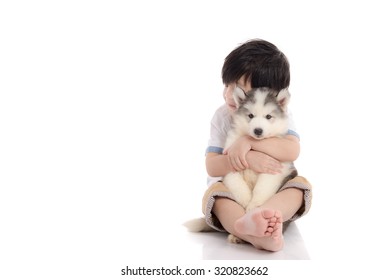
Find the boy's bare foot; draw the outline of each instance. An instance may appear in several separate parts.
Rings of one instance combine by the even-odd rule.
[[[257,208],[248,212],[241,218],[237,220],[235,224],[235,228],[239,233],[259,237],[267,236],[271,236],[275,235],[275,237],[279,235],[278,228],[281,221],[281,214],[279,211],[268,209]]]
[[[251,242],[255,247],[272,251],[277,251],[281,249],[283,245],[282,224],[282,217],[281,213],[277,210],[265,209],[260,208],[256,208],[248,212],[242,217],[235,222],[235,230],[239,233],[243,235],[247,235],[251,236],[253,241]]]

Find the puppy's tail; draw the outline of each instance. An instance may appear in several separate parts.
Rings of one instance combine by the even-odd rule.
[[[183,224],[190,232],[205,232],[216,231],[206,223],[205,218],[196,218],[198,219],[193,219],[188,221]]]

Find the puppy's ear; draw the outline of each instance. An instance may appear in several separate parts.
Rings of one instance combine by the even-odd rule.
[[[279,105],[283,111],[287,111],[287,106],[289,102],[290,98],[290,94],[288,90],[289,89],[283,89],[278,93],[277,97],[277,101]]]
[[[246,94],[243,89],[239,88],[241,87],[236,86],[233,92],[233,98],[237,106],[240,107],[245,99],[246,99]]]

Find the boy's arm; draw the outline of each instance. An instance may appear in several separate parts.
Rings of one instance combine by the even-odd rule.
[[[233,143],[229,149],[224,152],[229,158],[229,161],[236,167],[244,168],[248,168],[249,166],[246,155],[251,150],[261,152],[268,155],[273,158],[282,162],[288,162],[293,161],[297,159],[300,152],[299,138],[293,135],[286,135],[285,137],[279,138],[277,137],[260,140],[256,140],[249,136],[244,136],[240,138]]]
[[[245,169],[245,167],[240,167],[238,166],[234,167],[235,163],[231,163],[228,155],[209,152],[206,156],[206,166],[207,172],[210,176],[215,177],[222,177],[231,172],[236,171],[240,171]],[[279,172],[282,166],[279,161],[261,152],[251,150],[247,154],[247,159],[249,163],[251,168],[255,171],[260,173],[264,173],[275,174]]]
[[[246,137],[247,139],[242,141],[250,141],[251,149],[253,150],[262,152],[282,162],[290,162],[294,161],[298,158],[300,151],[300,145],[299,138],[293,135],[287,135],[284,137],[277,137],[260,140],[255,140],[250,137]]]
[[[206,169],[209,176],[216,177],[220,177],[224,176],[230,172],[234,171],[234,170],[230,164],[227,156],[226,155],[210,152],[206,154]]]

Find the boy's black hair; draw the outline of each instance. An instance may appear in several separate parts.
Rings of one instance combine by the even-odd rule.
[[[290,83],[290,72],[288,59],[276,46],[269,42],[259,39],[255,39],[246,42],[235,49],[225,58],[224,64],[222,70],[222,80],[225,85],[236,82],[244,75],[246,83],[250,79],[252,88],[263,87],[267,87],[278,91],[288,87]]]

